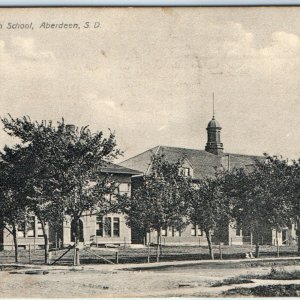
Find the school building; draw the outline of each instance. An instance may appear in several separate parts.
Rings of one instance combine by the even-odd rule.
[[[196,181],[206,176],[214,175],[217,169],[251,168],[257,160],[263,159],[263,157],[259,156],[230,153],[224,151],[223,143],[221,141],[221,132],[222,128],[213,115],[207,126],[207,142],[204,150],[161,146],[157,146],[124,161],[120,165],[124,167],[140,171],[143,177],[151,173],[151,157],[155,154],[163,154],[166,159],[171,162],[176,162],[180,159],[184,158],[183,169],[184,174],[191,177]],[[207,245],[205,233],[197,226],[190,224],[181,233],[172,228],[162,228],[162,244],[169,245]],[[227,225],[222,231],[222,242],[229,245],[240,245],[254,243],[255,239],[249,231],[243,231],[238,224],[232,223]],[[279,245],[291,244],[296,242],[296,233],[294,224],[292,227],[283,229],[282,232],[278,232],[278,241]],[[262,228],[260,244],[276,244],[276,231],[269,228]],[[142,243],[144,238],[137,232],[132,231],[133,243]],[[157,236],[155,231],[146,237],[155,243]],[[135,176],[133,180],[138,180],[138,176]]]

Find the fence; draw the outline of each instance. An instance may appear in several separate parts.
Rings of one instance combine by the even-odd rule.
[[[118,263],[120,250],[126,248],[126,246],[122,246],[117,248],[109,248],[107,247],[99,248],[82,245],[84,244],[80,242],[76,248],[83,256],[84,261],[87,263],[97,263],[101,262],[112,263],[110,262]],[[18,247],[18,262],[24,264],[43,264],[45,261],[45,249],[32,244],[27,244]],[[74,253],[75,255],[74,244],[66,246],[68,247],[55,248],[53,244],[50,244],[48,255],[49,264],[53,264],[57,262],[61,264],[68,264],[72,265],[74,262]],[[8,244],[0,244],[0,264],[15,263],[15,250],[14,245]]]
[[[121,246],[117,248],[101,248],[82,246],[79,251],[82,264],[117,263],[140,263],[155,262],[157,254],[157,247],[153,246],[149,247],[147,246],[135,248]],[[194,260],[209,259],[208,246],[162,246],[160,256],[160,261],[175,261]],[[221,245],[213,245],[215,259],[241,259],[245,258],[245,254],[253,250],[249,245],[235,246]],[[26,249],[19,249],[19,263],[26,264],[44,264],[44,249],[34,249],[34,245],[30,244]],[[50,263],[65,265],[73,265],[74,259],[74,248],[72,246],[59,249],[52,248],[50,252]],[[260,257],[276,257],[278,254],[278,247],[269,245],[262,245],[260,248]],[[0,264],[15,263],[14,250],[11,249],[0,251]],[[297,245],[291,246],[281,246],[279,249],[280,256],[297,256]],[[55,261],[61,257],[59,261]]]

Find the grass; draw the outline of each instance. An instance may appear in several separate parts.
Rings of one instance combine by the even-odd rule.
[[[253,283],[253,281],[249,279],[238,277],[234,278],[228,278],[222,281],[215,282],[215,283],[210,286],[214,287],[217,287],[231,285],[238,284]]]
[[[184,261],[209,259],[208,246],[163,246],[160,261]],[[119,263],[146,263],[148,250],[147,248],[141,248],[137,249],[126,247],[121,247],[114,249],[118,251],[118,257]],[[251,250],[250,245],[246,245],[242,246],[223,246],[223,259],[241,259],[245,257],[245,253]],[[82,264],[87,264],[91,263],[95,264],[100,263],[105,263],[104,261],[91,254],[84,252],[81,255],[81,260]],[[14,252],[11,250],[0,251],[0,263],[14,263]],[[261,253],[260,257],[265,258],[272,257],[276,257],[276,246],[261,246]],[[35,264],[39,264],[43,263],[44,250],[31,250],[31,262]],[[281,248],[281,257],[293,256],[297,256],[297,246],[285,246]],[[103,248],[102,251],[94,251],[98,254],[115,262],[116,260],[116,255],[114,252],[110,252]],[[29,263],[29,254],[28,250],[20,250],[20,263]],[[63,259],[59,264],[71,264],[73,259],[73,251],[71,250]],[[52,261],[59,257],[66,250],[60,250],[56,252],[52,252]],[[151,247],[151,262],[156,262],[156,247]],[[214,247],[216,261],[220,258],[218,247],[216,244]],[[254,267],[256,262],[250,262]]]
[[[235,288],[227,291],[222,294],[224,296],[244,296],[265,297],[299,297],[300,295],[300,285],[296,284],[283,285],[279,284],[280,285],[267,285],[259,286],[251,288]]]
[[[266,275],[256,276],[255,278],[259,279],[274,280],[295,280],[300,279],[300,272],[299,270],[289,271],[285,270],[284,267],[280,266],[273,266],[271,269],[270,273]]]
[[[229,290],[223,293],[224,296],[249,296],[270,297],[274,297],[281,296],[279,297],[290,296],[300,296],[300,284],[279,284],[277,285],[262,285],[254,287],[248,288],[244,287],[242,288],[238,287]],[[270,273],[266,275],[244,275],[234,278],[230,278],[214,283],[211,287],[218,287],[228,285],[234,285],[248,283],[253,283],[252,279],[277,280],[295,280],[300,279],[300,270],[289,271],[285,270],[284,267],[278,265],[274,265],[271,269]]]

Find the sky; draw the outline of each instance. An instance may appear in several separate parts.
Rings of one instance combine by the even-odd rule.
[[[100,130],[107,134],[109,129],[115,131],[118,147],[125,152],[120,161],[159,145],[199,149],[204,149],[206,142],[206,126],[212,116],[212,92],[215,96],[215,116],[222,127],[221,138],[226,152],[259,155],[265,152],[295,159],[300,157],[300,7],[227,8],[136,8],[0,9],[0,103],[0,115],[4,118],[8,113],[15,117],[28,115],[34,120],[48,120],[59,121],[63,117],[68,124],[87,125],[94,131]],[[42,22],[57,23],[78,23],[82,29],[40,29]],[[33,30],[10,30],[5,28],[8,22],[17,23],[33,23]],[[0,147],[16,142],[0,129]],[[83,29],[84,22],[100,22],[100,28]]]

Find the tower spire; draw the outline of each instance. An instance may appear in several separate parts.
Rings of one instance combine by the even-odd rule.
[[[212,117],[214,120],[215,116],[215,109],[214,96],[214,92],[212,93],[213,99],[213,115]]]
[[[221,143],[221,136],[220,138],[221,130],[222,128],[215,118],[215,106],[214,91],[212,94],[213,106],[212,104],[213,113],[212,120],[208,123],[207,130],[207,143],[205,149],[206,151],[216,155],[222,155],[223,153],[223,143]]]

